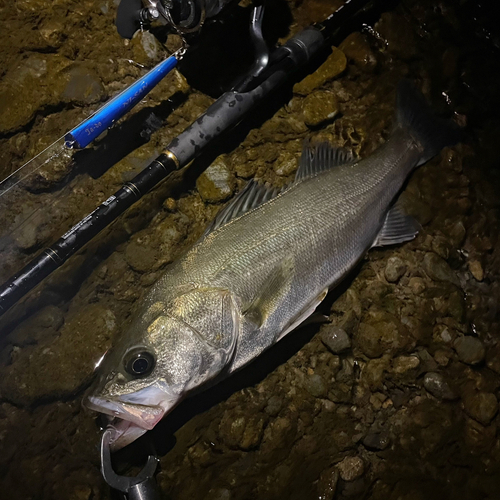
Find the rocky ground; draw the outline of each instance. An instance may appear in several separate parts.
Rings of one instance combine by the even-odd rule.
[[[488,18],[470,4],[403,1],[341,41],[312,75],[292,83],[227,139],[173,180],[158,187],[0,320],[0,471],[3,497],[90,500],[111,498],[100,475],[98,453],[99,430],[92,414],[81,409],[81,398],[91,379],[94,365],[130,321],[141,298],[167,265],[198,238],[217,211],[253,176],[281,186],[293,179],[304,138],[332,141],[366,157],[389,136],[397,82],[404,76],[414,79],[438,111],[466,127],[462,144],[447,150],[414,173],[402,195],[406,208],[423,226],[417,239],[400,247],[372,250],[339,290],[333,291],[320,308],[330,322],[300,329],[233,378],[182,404],[150,436],[162,458],[158,480],[166,499],[257,499],[495,499],[500,493],[500,427],[499,236],[500,207],[497,138],[500,131],[496,37],[488,30]],[[171,38],[166,46],[145,32],[127,43],[116,34],[113,24],[116,8],[114,2],[18,0],[0,3],[0,178],[4,178],[87,116],[105,99],[126,86],[176,46]],[[133,115],[88,151],[64,154],[50,161],[0,199],[0,272],[1,282],[132,177],[214,100],[176,71],[139,105]],[[324,0],[289,1],[290,32],[330,14],[334,3]],[[145,440],[116,457],[121,472],[140,467],[148,449]]]

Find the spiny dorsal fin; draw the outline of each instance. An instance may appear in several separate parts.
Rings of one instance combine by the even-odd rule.
[[[382,228],[373,245],[373,247],[391,245],[397,244],[412,240],[416,237],[420,229],[420,226],[414,218],[406,214],[400,204],[396,203],[388,212]]]
[[[273,198],[287,188],[279,189],[255,180],[251,180],[237,196],[225,207],[220,211],[212,222],[205,231],[204,237],[232,220],[261,205]]]
[[[349,150],[339,147],[335,147],[325,142],[313,146],[307,141],[304,145],[303,152],[300,161],[299,167],[296,174],[295,181],[299,181],[313,176],[320,172],[328,170],[337,166],[355,162],[355,158]]]

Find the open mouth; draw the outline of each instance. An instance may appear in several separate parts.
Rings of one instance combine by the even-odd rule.
[[[85,402],[85,406],[92,410],[108,416],[109,418],[108,428],[112,428],[112,433],[110,437],[110,446],[113,451],[124,447],[132,442],[149,430],[153,429],[156,424],[162,419],[167,411],[161,406],[154,406],[114,401],[110,399],[101,398],[93,396],[89,396]]]

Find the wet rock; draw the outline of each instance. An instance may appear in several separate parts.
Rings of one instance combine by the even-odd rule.
[[[63,70],[72,63],[68,59],[52,54],[34,54],[24,60],[22,65],[10,69],[5,76],[0,87],[0,133],[5,133],[13,131],[25,125],[31,121],[37,111],[48,105],[54,105],[58,103],[65,84]]]
[[[438,365],[443,366],[447,366],[449,362],[449,361],[453,356],[453,351],[450,349],[438,349],[434,354],[434,358]]]
[[[270,416],[274,417],[278,415],[283,405],[283,401],[281,397],[274,395],[269,398],[267,405],[265,408],[265,412]]]
[[[484,271],[480,261],[476,260],[473,260],[468,263],[469,270],[474,278],[475,279],[480,282],[483,281],[484,277]]]
[[[80,64],[76,64],[68,70],[66,78],[67,83],[61,97],[64,101],[82,105],[86,105],[99,102],[105,98],[105,91],[99,76],[89,67]]]
[[[426,288],[425,280],[423,278],[419,277],[411,277],[409,281],[408,285],[412,292],[417,295],[420,295]]]
[[[371,49],[369,44],[364,35],[358,32],[354,32],[347,37],[338,48],[344,52],[344,53],[349,60],[353,61],[355,65],[365,72],[369,73],[374,71],[377,65],[377,60]]]
[[[284,151],[280,153],[280,154],[274,165],[274,169],[277,175],[286,177],[294,173],[297,169],[298,164],[297,157],[292,153],[288,151]]]
[[[134,60],[138,63],[146,66],[147,67],[156,62],[162,57],[163,53],[160,43],[150,31],[146,30],[142,31],[138,29],[131,40],[131,45],[132,47]]]
[[[231,448],[238,448],[247,451],[258,447],[262,439],[267,418],[264,414],[260,413],[249,415],[245,415],[228,410],[224,414],[219,427],[219,432],[221,437],[225,444]]]
[[[10,365],[4,368],[0,380],[0,389],[4,397],[18,405],[31,405],[38,401],[53,399],[64,399],[76,393],[92,375],[96,363],[111,345],[111,340],[117,328],[116,318],[113,312],[101,304],[94,302],[68,316],[56,339],[47,339],[33,348],[28,347],[19,352]],[[58,376],[53,376],[55,370]]]
[[[333,500],[336,492],[338,483],[339,473],[336,467],[330,467],[332,468],[323,471],[320,476],[317,487],[318,500]]]
[[[477,454],[489,452],[494,444],[496,431],[497,430],[495,425],[484,426],[475,420],[470,418],[465,418],[464,435],[465,444],[470,448],[472,452]]]
[[[317,374],[313,374],[306,377],[304,381],[304,388],[313,396],[319,398],[325,397],[328,389],[323,377]]]
[[[302,104],[302,114],[305,124],[310,127],[314,127],[334,118],[339,112],[339,106],[337,98],[332,92],[319,90],[308,95],[304,100]]]
[[[428,372],[432,372],[436,371],[438,367],[434,359],[426,349],[420,349],[418,353],[419,358],[421,362],[421,369],[424,371]]]
[[[393,360],[393,371],[398,374],[403,374],[416,368],[420,365],[420,359],[416,356],[399,356]]]
[[[16,346],[22,346],[37,342],[56,332],[61,327],[64,322],[64,316],[61,310],[55,306],[49,305],[35,314],[30,318],[19,325],[9,336],[9,341]]]
[[[297,433],[297,418],[293,414],[285,417],[279,417],[269,423],[264,431],[264,435],[261,446],[261,451],[268,456],[268,460],[278,460],[289,455],[289,448],[294,441]]]
[[[465,317],[465,304],[462,292],[457,291],[450,294],[448,300],[447,306],[448,310],[448,315],[458,322],[462,323]]]
[[[457,396],[446,381],[442,374],[435,372],[430,372],[425,375],[424,380],[424,385],[425,389],[438,399],[453,400],[457,398]]]
[[[197,180],[196,185],[201,197],[206,201],[212,203],[217,203],[228,199],[234,192],[236,185],[234,176],[228,166],[224,156],[219,156],[200,176]]]
[[[406,271],[407,267],[403,260],[396,256],[394,256],[389,258],[384,272],[386,280],[391,283],[396,283],[403,276]]]
[[[376,358],[387,352],[395,353],[408,347],[411,343],[408,333],[394,322],[388,321],[377,321],[372,324],[366,323],[360,323],[359,327],[354,337],[355,344],[368,358]]]
[[[469,416],[483,425],[488,425],[498,412],[498,401],[493,393],[483,392],[468,391],[463,397],[464,410]]]
[[[440,235],[436,235],[432,240],[432,250],[438,255],[445,260],[449,258],[450,252],[450,245],[447,239]]]
[[[210,489],[208,492],[207,496],[207,500],[231,500],[232,496],[231,491],[225,488],[216,488],[214,489]]]
[[[359,457],[352,457],[348,456],[337,465],[339,472],[340,478],[346,482],[350,482],[355,480],[361,477],[364,473],[365,468],[364,465],[364,461]]]
[[[488,349],[486,360],[486,363],[489,369],[500,375],[500,344],[498,344]]]
[[[363,440],[363,444],[367,449],[376,451],[380,451],[384,450],[389,446],[390,442],[390,437],[388,431],[382,431],[378,432],[369,432]]]
[[[485,348],[481,341],[478,338],[470,336],[463,336],[457,338],[453,344],[456,351],[461,361],[468,364],[473,365],[480,363],[484,360],[485,356]]]
[[[380,21],[376,23],[375,28],[380,35],[385,39],[387,50],[391,53],[404,60],[413,58],[417,52],[414,30],[408,20],[404,17],[394,12],[387,12],[382,14]]]
[[[462,221],[458,221],[453,224],[448,233],[452,243],[454,247],[460,247],[464,241],[466,234],[466,230]]]
[[[133,270],[141,272],[146,272],[153,268],[158,259],[158,250],[152,241],[152,236],[147,230],[139,232],[135,235],[126,247],[124,255],[126,261]]]
[[[60,47],[66,36],[63,22],[57,19],[52,19],[45,20],[39,29],[39,32],[44,41],[47,42],[48,47],[56,48]]]
[[[347,333],[343,329],[333,325],[329,324],[324,327],[321,332],[320,337],[322,341],[328,348],[332,353],[337,354],[343,352],[351,347],[351,341]]]
[[[347,61],[346,57],[342,51],[332,46],[332,53],[322,65],[313,73],[309,75],[300,82],[294,85],[293,91],[298,94],[305,95],[309,95],[314,90],[320,87],[340,74],[345,70]]]
[[[423,265],[425,271],[432,280],[437,281],[442,281],[451,283],[459,287],[460,283],[455,273],[450,267],[446,261],[434,253],[429,252],[424,256]]]
[[[389,356],[384,356],[379,359],[372,359],[368,361],[363,369],[361,381],[364,384],[372,390],[381,389],[384,381],[386,372],[390,369],[390,363]]]

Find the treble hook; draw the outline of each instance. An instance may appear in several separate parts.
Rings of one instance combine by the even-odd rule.
[[[159,461],[156,456],[152,455],[149,456],[146,464],[139,474],[135,477],[123,476],[118,475],[112,468],[110,447],[111,429],[106,429],[103,433],[101,439],[100,453],[101,459],[101,472],[104,479],[108,485],[112,488],[122,492],[127,500],[160,500],[160,493],[154,477],[155,472]]]

